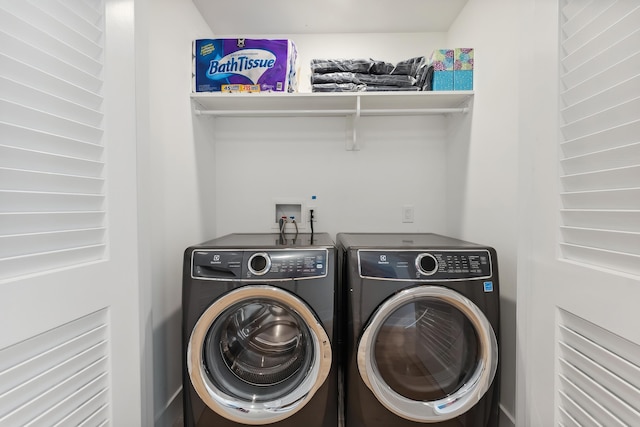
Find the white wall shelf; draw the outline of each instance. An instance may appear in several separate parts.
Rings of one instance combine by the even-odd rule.
[[[193,93],[190,97],[194,100],[195,114],[200,115],[208,115],[216,117],[304,117],[343,116],[351,118],[349,135],[347,139],[347,150],[358,150],[356,134],[359,116],[382,116],[452,114],[468,112],[474,91],[434,91],[432,92],[407,92],[303,93],[241,93],[237,94],[215,93]]]

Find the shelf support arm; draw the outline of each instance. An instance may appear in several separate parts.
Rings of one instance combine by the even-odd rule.
[[[347,117],[347,132],[346,151],[359,151],[360,149],[357,138],[359,123],[361,115],[361,109],[360,96],[356,96],[356,107],[355,114],[351,115]]]

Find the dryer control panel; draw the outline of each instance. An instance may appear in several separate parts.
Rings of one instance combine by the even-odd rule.
[[[232,279],[256,281],[269,281],[318,278],[326,277],[327,273],[328,249],[294,249],[272,250],[249,250],[204,249],[192,251],[192,277],[210,280],[227,280]]]
[[[401,250],[370,250],[360,249],[358,253],[358,261],[360,276],[364,278],[392,280],[400,280],[449,281],[475,279],[486,279],[492,277],[492,268],[491,255],[488,250]]]

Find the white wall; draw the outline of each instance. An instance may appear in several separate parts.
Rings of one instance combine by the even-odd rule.
[[[150,4],[150,27],[148,79],[150,101],[148,159],[145,197],[149,204],[143,220],[148,222],[151,293],[152,300],[153,360],[153,411],[157,426],[170,425],[181,413],[180,391],[182,386],[181,367],[181,307],[182,257],[184,249],[192,244],[214,237],[215,227],[213,172],[214,157],[209,122],[194,120],[189,96],[191,89],[191,43],[195,38],[211,37],[211,32],[190,0],[152,0]]]
[[[514,425],[516,379],[516,276],[518,217],[517,209],[518,191],[518,102],[519,64],[518,21],[520,17],[517,2],[506,0],[470,0],[448,32],[447,44],[451,47],[474,47],[474,101],[473,114],[466,117],[464,125],[451,128],[448,158],[448,173],[450,189],[448,233],[463,239],[494,246],[498,252],[501,293],[501,362],[502,378],[501,385],[502,427]]]
[[[275,224],[274,200],[300,200],[306,204],[315,203],[315,231],[330,232],[334,238],[338,231],[433,231],[443,233],[446,226],[445,205],[446,189],[443,184],[445,147],[444,137],[445,123],[443,117],[422,117],[418,118],[363,118],[361,131],[358,135],[361,151],[345,151],[345,118],[294,119],[218,119],[215,131],[217,202],[218,234],[234,232],[270,232]],[[402,223],[402,205],[413,205],[415,209],[415,223]],[[311,196],[318,197],[313,203]]]

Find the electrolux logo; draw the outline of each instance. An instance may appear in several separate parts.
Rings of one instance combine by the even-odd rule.
[[[264,73],[275,66],[276,60],[275,54],[270,51],[262,49],[246,49],[231,53],[221,58],[210,61],[209,69],[206,76],[214,80],[223,79],[233,75],[241,75],[247,77],[252,83],[256,84],[257,82]]]
[[[379,257],[379,264],[389,264],[389,262],[387,260],[387,255],[385,254],[381,254]]]

